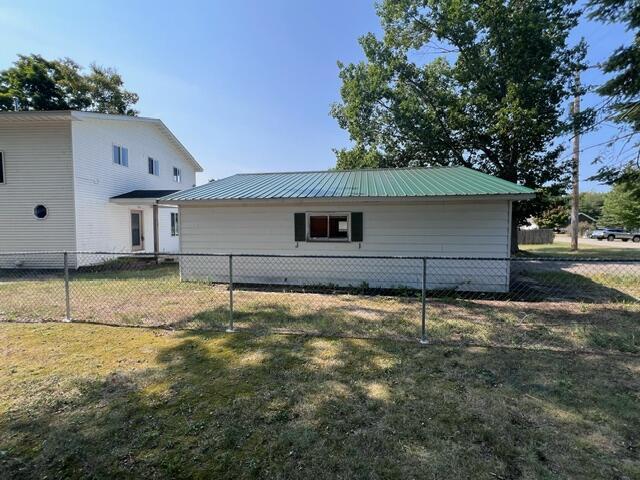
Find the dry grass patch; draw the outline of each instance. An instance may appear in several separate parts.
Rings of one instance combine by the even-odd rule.
[[[428,337],[434,342],[468,344],[502,345],[512,347],[618,351],[640,353],[640,303],[529,302],[498,300],[429,300],[428,304]],[[74,321],[133,326],[160,327],[178,330],[222,330],[227,326],[229,313],[229,292],[225,285],[180,281],[176,265],[162,265],[135,271],[75,273],[71,283],[72,314]],[[405,292],[405,296],[363,295],[335,292],[326,294],[283,291],[257,291],[240,287],[235,290],[234,319],[236,327],[259,332],[295,332],[330,336],[377,337],[414,341],[420,334],[420,302],[413,292]],[[61,277],[54,275],[33,278],[25,273],[25,278],[0,279],[0,321],[27,321],[60,320],[64,317],[64,291]],[[626,277],[624,282],[601,284],[602,288],[617,288],[628,294],[636,292],[640,282]]]

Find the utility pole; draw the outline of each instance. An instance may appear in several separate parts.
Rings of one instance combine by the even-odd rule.
[[[572,154],[572,191],[571,214],[571,251],[578,251],[579,221],[579,169],[580,147],[580,139],[579,126],[576,119],[580,112],[580,97],[579,93],[580,85],[580,74],[576,72],[576,92],[572,107],[572,115],[574,119],[573,156]]]

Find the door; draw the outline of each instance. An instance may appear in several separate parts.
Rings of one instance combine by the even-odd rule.
[[[144,248],[143,218],[143,211],[131,211],[131,228],[132,250],[143,250]]]

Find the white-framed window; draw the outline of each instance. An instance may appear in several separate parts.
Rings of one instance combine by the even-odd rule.
[[[113,144],[113,163],[123,166],[128,167],[128,148],[123,146]]]
[[[181,169],[177,167],[173,167],[173,178],[174,182],[181,183],[182,178],[181,173]]]
[[[151,157],[148,157],[148,173],[157,176],[159,176],[159,161]]]
[[[179,236],[179,213],[175,212],[171,212],[170,215],[171,215],[170,220],[171,218],[171,236],[175,237]]]
[[[0,151],[0,184],[6,184],[5,165],[4,152]]]
[[[307,236],[309,241],[350,241],[350,214],[337,212],[309,212],[307,215]]]

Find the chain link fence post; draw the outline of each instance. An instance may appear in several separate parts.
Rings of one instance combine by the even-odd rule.
[[[424,345],[428,344],[426,329],[426,267],[427,259],[422,257],[422,264],[421,301],[421,331],[420,344]]]
[[[225,332],[233,333],[235,331],[234,327],[233,308],[234,304],[233,299],[233,255],[229,253],[229,325]]]
[[[62,320],[65,322],[71,322],[72,318],[71,317],[70,294],[69,276],[68,253],[66,250],[63,254],[64,274],[65,300],[65,318]]]

